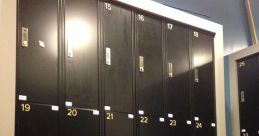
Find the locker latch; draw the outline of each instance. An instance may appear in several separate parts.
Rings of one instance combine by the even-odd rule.
[[[110,48],[106,48],[105,50],[106,54],[106,63],[107,65],[111,65],[111,49]]]
[[[241,98],[240,99],[243,104],[245,101],[245,92],[243,91],[242,90],[240,96]]]
[[[168,63],[168,68],[169,76],[168,74],[169,78],[173,78],[173,63]]]
[[[139,70],[140,72],[144,72],[144,57],[143,56],[139,56]]]
[[[194,82],[197,83],[199,82],[199,72],[197,68],[195,68],[194,71]]]
[[[69,58],[72,58],[73,56],[73,45],[69,43],[69,40],[66,41],[67,47],[67,53]]]
[[[29,31],[28,28],[24,27],[22,27],[22,47],[28,48],[26,47],[30,46],[28,44],[29,41],[28,40],[28,35]]]

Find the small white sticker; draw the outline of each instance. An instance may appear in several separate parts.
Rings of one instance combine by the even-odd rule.
[[[199,117],[195,117],[194,119],[195,121],[199,121]]]
[[[65,104],[67,107],[72,107],[73,103],[72,105],[72,102],[66,101]]]
[[[168,118],[173,118],[173,114],[169,113],[168,116]]]
[[[59,106],[51,106],[52,111],[59,111]]]
[[[105,111],[110,111],[111,109],[111,107],[109,106],[104,106]]]
[[[246,132],[246,129],[242,129],[241,132],[244,133]]]
[[[159,120],[160,122],[164,122],[165,120],[165,119],[160,117]]]
[[[19,95],[19,100],[22,101],[27,101],[27,96],[23,95]]]
[[[135,118],[134,117],[134,115],[132,114],[128,114],[128,118],[131,119]]]
[[[99,115],[99,111],[97,110],[93,110],[93,115]]]
[[[186,123],[189,125],[191,125],[193,123],[190,121],[188,119]]]
[[[45,43],[44,42],[39,40],[39,45],[40,47],[45,48]]]
[[[211,123],[212,128],[213,127],[216,127],[216,124],[215,123]]]
[[[144,111],[142,110],[140,110],[138,111],[139,115],[144,115]]]

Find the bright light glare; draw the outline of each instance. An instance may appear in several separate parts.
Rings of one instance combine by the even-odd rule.
[[[72,19],[66,22],[66,37],[69,43],[73,45],[74,49],[75,47],[79,47],[83,45],[88,44],[92,37],[92,32],[91,28],[87,22],[82,20],[74,19]]]
[[[204,65],[210,62],[210,58],[207,57],[209,56],[203,55],[205,56],[201,55],[195,55],[194,58],[194,66],[198,66],[196,67]]]

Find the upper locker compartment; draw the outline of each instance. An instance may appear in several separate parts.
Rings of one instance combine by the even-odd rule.
[[[139,113],[148,115],[153,116],[163,116],[164,112],[163,90],[163,81],[162,83],[163,77],[162,75],[163,71],[163,66],[162,43],[162,23],[161,19],[153,17],[150,15],[143,14],[138,12],[135,16],[135,24],[136,26],[135,33],[137,52],[136,61],[137,59],[136,66],[136,86],[137,106],[137,110],[139,110]]]
[[[103,39],[104,43],[103,52],[103,78],[104,100],[104,105],[110,107],[111,111],[117,112],[128,113],[133,113],[133,53],[132,24],[132,14],[131,10],[119,6],[112,3],[105,2],[103,6],[104,6],[103,17]]]
[[[259,95],[258,89],[259,89],[258,83],[259,79],[258,73],[259,75],[259,60],[258,55],[254,55],[237,61],[238,77],[238,87],[239,94],[240,124],[240,130],[241,136],[249,135],[258,135],[258,129],[259,123],[258,125],[259,120],[258,119],[259,109],[258,105],[259,103],[258,99]]]
[[[175,134],[176,135],[181,135],[190,136],[190,131],[191,125],[186,122],[191,120],[190,115],[190,74],[189,69],[190,71],[189,50],[189,27],[176,23],[169,21],[164,21],[163,25],[166,56],[165,67],[165,96],[165,109],[167,117],[167,121],[168,131],[169,135]]]
[[[98,109],[98,54],[97,31],[97,21],[98,13],[97,15],[98,0],[66,0],[65,13],[65,23],[66,57],[65,67],[66,69],[66,90],[65,96],[66,106],[71,106],[79,108],[83,108]]]
[[[58,26],[57,28],[58,23],[57,18],[58,20],[58,0],[20,0],[18,7],[18,31],[17,54],[17,79],[16,77],[17,86],[16,88],[19,95],[19,101],[27,101],[35,103],[56,104],[57,102],[58,63],[58,44],[57,40],[58,36],[57,34]]]
[[[192,111],[194,123],[196,129],[199,136],[206,136],[208,135],[212,136],[216,135],[216,113],[215,94],[214,81],[215,83],[214,76],[214,54],[213,56],[214,48],[214,35],[210,33],[204,31],[198,30],[190,30],[190,38],[192,65],[193,70],[192,71],[192,96],[191,101],[192,99],[192,107],[193,111]]]

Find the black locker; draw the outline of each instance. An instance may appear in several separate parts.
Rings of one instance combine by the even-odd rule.
[[[136,28],[135,33],[137,48],[137,53],[136,60],[137,58],[136,69],[136,83],[137,105],[137,109],[142,110],[148,115],[159,116],[163,115],[164,111],[163,98],[163,75],[162,77],[163,69],[162,40],[162,21],[158,18],[153,17],[150,15],[136,14],[135,21]]]
[[[27,97],[27,101],[36,103],[55,104],[57,103],[57,86],[58,78],[57,80],[58,62],[58,45],[57,41],[58,35],[57,36],[58,27],[57,29],[58,21],[58,0],[19,0],[18,11],[18,24],[17,31],[18,35],[17,48],[17,85],[16,89],[19,95],[23,95]]]
[[[58,107],[49,105],[44,105],[29,103],[17,103],[17,119],[18,119],[17,123],[16,135],[19,136],[57,136],[58,134]]]
[[[134,116],[130,114],[130,115],[128,114],[112,112],[106,112],[105,115],[105,136],[134,136]]]
[[[111,107],[112,111],[122,112],[127,113],[133,113],[133,57],[132,22],[132,15],[131,10],[115,5],[111,3],[104,3],[103,24],[103,35],[104,45],[103,54],[104,52],[103,59],[104,59],[103,63],[103,82],[105,105]]]
[[[258,79],[259,70],[258,72],[259,66],[259,60],[258,56],[252,56],[247,58],[239,60],[237,63],[238,73],[239,95],[240,117],[240,127],[242,135],[246,133],[250,135],[258,135],[258,117],[259,111],[257,107],[258,103],[258,99],[259,95],[258,90],[259,88],[257,84],[258,84],[259,78]]]
[[[169,128],[170,130],[174,130],[174,135],[183,135],[187,136],[190,135],[190,128],[187,126],[186,121],[191,119],[190,116],[190,74],[189,69],[190,71],[189,50],[189,30],[187,26],[181,25],[176,23],[166,22],[163,25],[164,31],[166,56],[165,71],[165,83],[164,81],[165,87],[165,110],[167,114],[172,114],[173,119],[168,119],[170,125],[170,120],[177,122],[175,127],[172,123]]]
[[[100,131],[99,127],[99,123],[100,117],[97,111],[95,114],[94,111],[90,110],[78,109],[71,108],[67,108],[64,116],[65,116],[64,119],[62,132],[63,136],[97,136],[101,133],[98,132]]]
[[[214,35],[207,32],[199,31],[195,30],[191,30],[190,33],[191,41],[191,45],[192,63],[193,69],[192,73],[193,75],[191,80],[192,80],[191,102],[192,102],[192,113],[193,117],[197,124],[195,124],[195,128],[197,129],[197,135],[200,136],[210,135],[211,136],[216,135],[215,131],[208,131],[214,129],[208,129],[208,127],[204,127],[206,123],[207,124],[215,123],[216,119],[215,118],[216,114],[215,101],[214,78],[214,72],[213,53]],[[209,126],[212,127],[214,126]]]
[[[166,123],[162,121],[161,123],[160,118],[156,117],[145,116],[141,116],[139,117],[138,132],[138,136],[162,136],[166,135],[166,131],[165,129]]]
[[[97,109],[98,105],[98,55],[97,32],[97,6],[98,0],[66,0],[65,12],[67,13],[65,15],[66,51],[66,101],[71,102],[74,107],[86,108],[90,108]]]

